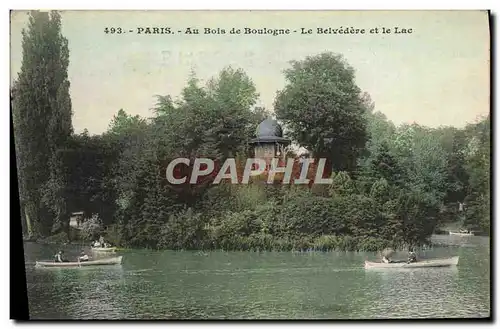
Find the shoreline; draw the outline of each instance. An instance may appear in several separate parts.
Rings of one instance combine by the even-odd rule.
[[[397,251],[407,251],[408,245],[402,245],[395,247],[391,247],[391,242],[373,238],[372,242],[376,241],[379,244],[365,244],[363,247],[363,241],[358,241],[353,237],[342,237],[342,239],[338,239],[334,245],[328,242],[333,240],[331,236],[326,235],[315,238],[311,238],[309,241],[291,240],[285,245],[268,246],[267,248],[253,246],[226,248],[215,247],[211,248],[167,248],[129,247],[115,246],[117,252],[138,251],[144,251],[155,252],[164,251],[187,252],[201,253],[216,252],[249,252],[253,253],[276,252],[290,253],[327,252],[350,252],[361,253],[368,252],[377,253],[385,248],[390,247]],[[33,240],[24,240],[23,243],[32,243],[34,244],[73,247],[77,248],[84,247],[90,247],[90,242],[64,242],[52,241],[40,238]],[[417,249],[424,249],[441,246],[441,243],[434,243],[430,242],[414,247]],[[323,240],[324,244],[313,244],[319,240]],[[350,241],[357,241],[349,245],[344,245]]]
[[[294,240],[287,241],[291,244],[284,245],[270,246],[266,248],[253,247],[237,248],[167,248],[128,247],[116,246],[116,252],[142,251],[155,252],[167,251],[203,253],[216,252],[239,252],[262,253],[268,252],[287,253],[317,253],[328,252],[337,253],[342,252],[367,253],[377,253],[389,246],[390,248],[391,243],[380,239],[372,238],[378,242],[383,244],[376,245],[362,247],[363,242],[358,240],[350,246],[340,245],[349,240],[355,241],[357,238],[345,236],[336,241],[338,245],[318,244],[314,246],[314,241],[332,239],[332,236],[324,235],[316,238],[312,238],[300,247],[296,246],[300,240],[292,241]],[[90,242],[78,242],[74,241],[68,242],[50,241],[50,237],[45,238],[29,239],[23,238],[23,243],[32,243],[37,244],[80,248],[83,247],[90,247]],[[437,247],[445,247],[449,245],[439,242],[430,242],[414,247],[419,250]],[[405,246],[391,247],[397,252],[406,252],[409,246]],[[437,233],[433,235],[448,236],[448,233],[440,234]],[[491,238],[488,236],[480,236],[485,237]]]

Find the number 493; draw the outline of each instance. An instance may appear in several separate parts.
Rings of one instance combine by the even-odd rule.
[[[108,34],[122,34],[123,32],[122,28],[118,27],[118,28],[111,27],[111,28],[106,27],[104,30],[105,33]]]

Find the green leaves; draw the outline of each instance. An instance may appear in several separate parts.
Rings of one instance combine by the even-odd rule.
[[[172,152],[190,157],[201,156],[223,160],[240,152],[247,152],[246,142],[250,139],[255,126],[262,117],[262,109],[252,110],[251,108],[256,102],[258,95],[251,79],[243,71],[227,67],[216,77],[209,80],[205,87],[201,86],[201,82],[192,74],[181,94],[182,98],[174,103],[169,96],[158,97],[158,103],[155,111],[158,115],[156,122],[161,122],[162,129],[168,134],[167,138],[177,150]]]
[[[69,209],[65,204],[67,200],[63,197],[64,185],[64,177],[59,177],[62,163],[54,160],[57,150],[64,147],[73,131],[71,121],[72,113],[67,70],[69,63],[68,41],[61,35],[61,18],[57,12],[48,12],[30,11],[28,29],[23,30],[21,70],[12,88],[12,103],[15,141],[20,185],[21,206],[26,209],[22,213],[33,221],[33,227],[40,231],[31,233],[40,235],[50,234],[53,218],[57,222],[67,217]]]
[[[489,233],[490,229],[490,201],[491,197],[490,194],[491,184],[490,180],[491,172],[491,161],[490,128],[491,124],[489,116],[474,124],[466,126],[466,133],[468,137],[468,143],[465,148],[464,157],[465,155],[465,167],[469,176],[468,195],[465,200],[466,206],[466,219],[464,224],[468,227],[482,230]]]
[[[284,89],[278,92],[274,105],[277,118],[283,121],[292,139],[318,156],[326,157],[332,161],[334,170],[353,170],[357,157],[365,146],[367,138],[365,113],[369,102],[366,95],[362,95],[354,80],[354,70],[345,61],[342,56],[330,53],[325,53],[312,57],[307,57],[304,61],[291,61],[291,68],[284,71],[287,83]]]
[[[117,194],[117,204],[120,208],[116,220],[126,223],[126,234],[132,244],[142,244],[155,245],[159,238],[158,233],[160,228],[174,230],[184,227],[170,216],[180,207],[200,204],[201,199],[209,190],[209,186],[185,184],[171,188],[167,186],[164,177],[164,171],[168,162],[177,157],[186,157],[192,160],[197,157],[207,157],[221,160],[247,150],[246,142],[250,139],[257,121],[261,118],[262,109],[252,110],[258,96],[251,80],[242,70],[234,70],[229,66],[203,86],[193,73],[181,93],[181,98],[175,101],[169,96],[157,96],[157,103],[153,111],[156,115],[149,122],[138,117],[131,116],[120,110],[114,118],[106,134],[120,150],[116,165],[113,170],[113,185]],[[169,238],[159,243],[163,245],[180,247]],[[239,199],[242,204],[247,204],[250,200]]]
[[[21,72],[12,87],[14,128],[23,214],[37,233],[49,234],[52,227],[63,227],[69,212],[83,209],[87,213],[99,213],[99,230],[108,228],[115,241],[132,246],[181,249],[202,248],[250,249],[273,248],[280,250],[316,248],[364,249],[373,250],[387,245],[422,244],[432,233],[442,216],[443,204],[465,201],[465,224],[489,231],[490,117],[463,129],[446,127],[430,128],[416,124],[395,126],[380,112],[375,112],[374,101],[355,84],[355,71],[341,55],[327,52],[292,62],[284,72],[286,84],[276,95],[274,113],[284,125],[285,131],[295,143],[306,148],[316,158],[325,157],[335,173],[332,184],[312,187],[252,185],[242,186],[202,184],[168,185],[164,179],[166,166],[172,159],[206,157],[222,162],[229,157],[245,158],[252,153],[248,143],[254,136],[256,126],[273,112],[255,106],[259,95],[251,78],[241,69],[227,67],[207,82],[200,81],[193,72],[177,100],[168,95],[157,95],[152,118],[142,118],[119,109],[105,134],[91,137],[87,132],[77,135],[73,134],[71,123],[72,112],[67,69],[69,62],[68,42],[61,34],[61,17],[56,13],[32,12],[27,30],[23,31],[23,60]]]

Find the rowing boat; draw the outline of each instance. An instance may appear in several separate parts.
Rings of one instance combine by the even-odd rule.
[[[441,259],[433,259],[423,260],[411,263],[403,262],[384,263],[380,262],[375,262],[365,261],[365,269],[378,268],[412,268],[435,267],[443,267],[454,266],[458,265],[459,255],[454,257]]]
[[[121,264],[123,255],[118,257],[103,259],[81,262],[51,262],[37,261],[35,265],[37,267],[78,267],[91,266],[112,265],[116,265]]]
[[[449,235],[465,236],[474,236],[474,233],[470,232],[466,233],[460,232],[451,232],[450,230]]]
[[[91,250],[95,252],[111,252],[111,253],[116,251],[116,247],[106,247],[108,248],[102,247],[92,247]]]

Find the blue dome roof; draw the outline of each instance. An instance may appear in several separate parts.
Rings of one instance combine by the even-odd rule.
[[[263,121],[257,126],[256,131],[256,139],[252,140],[251,143],[266,143],[279,142],[285,144],[291,143],[289,139],[283,138],[283,132],[282,128],[277,121],[269,118]]]
[[[275,120],[268,118],[260,123],[257,128],[256,131],[256,138],[271,137],[281,137],[283,136],[283,132],[281,127],[276,120]]]

